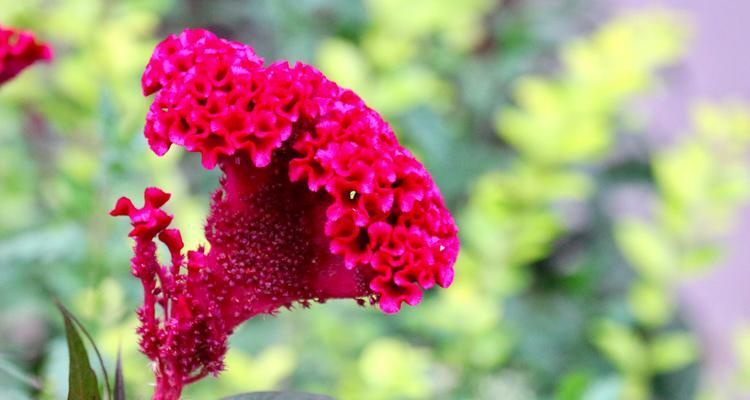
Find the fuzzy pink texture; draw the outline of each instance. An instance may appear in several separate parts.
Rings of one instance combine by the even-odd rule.
[[[250,46],[218,38],[206,30],[187,30],[178,36],[170,36],[157,46],[141,80],[145,96],[156,93],[146,121],[145,135],[153,152],[163,156],[174,143],[201,155],[204,168],[220,167],[224,173],[220,187],[214,194],[205,230],[210,249],[199,248],[184,255],[180,232],[167,227],[173,218],[160,209],[170,196],[157,188],[146,189],[144,207],[136,208],[128,198],[121,198],[110,214],[130,216],[135,244],[132,271],[143,283],[146,303],[138,310],[142,351],[155,362],[157,381],[155,399],[177,399],[183,385],[222,370],[228,337],[237,325],[258,314],[271,314],[283,307],[337,298],[352,298],[363,304],[367,299],[388,314],[398,312],[403,302],[414,306],[422,300],[422,289],[450,286],[459,245],[455,224],[428,172],[397,140],[387,123],[352,91],[340,87],[309,65],[280,62],[266,67]],[[157,262],[155,237],[167,245],[173,264],[165,267]]]
[[[24,69],[36,62],[41,60],[48,61],[52,59],[52,50],[45,44],[38,43],[32,33],[13,29],[0,26],[0,85],[6,82],[16,76]]]

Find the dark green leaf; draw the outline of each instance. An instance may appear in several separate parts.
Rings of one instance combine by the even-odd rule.
[[[88,355],[82,340],[71,319],[68,312],[62,306],[58,304],[64,319],[65,329],[69,354],[69,383],[68,400],[99,400],[100,397],[96,375],[90,365]]]
[[[114,391],[114,400],[125,400],[126,398],[125,394],[124,377],[122,368],[121,357],[121,351],[122,350],[118,349],[115,374]]]
[[[55,302],[57,306],[63,314],[77,326],[89,342],[93,349],[98,360],[104,379],[105,389],[106,387],[107,398],[111,398],[112,390],[110,386],[109,378],[107,370],[106,370],[102,356],[92,337],[81,322],[66,308],[58,301]]]
[[[331,397],[323,395],[299,392],[286,391],[280,392],[256,392],[241,394],[223,398],[222,400],[335,400]]]

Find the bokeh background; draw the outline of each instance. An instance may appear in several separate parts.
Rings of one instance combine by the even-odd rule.
[[[155,44],[166,35],[190,27],[204,27],[226,37],[251,44],[267,60],[288,59],[312,63],[341,84],[355,89],[392,124],[400,138],[432,172],[459,224],[463,246],[452,288],[430,292],[422,304],[391,317],[344,300],[249,321],[233,336],[225,373],[189,387],[185,399],[209,399],[249,390],[288,389],[325,393],[341,399],[519,399],[594,400],[687,399],[716,400],[750,398],[750,232],[748,151],[750,147],[750,54],[747,50],[750,4],[742,1],[534,0],[304,0],[205,1],[201,0],[0,0],[0,24],[31,29],[55,47],[55,62],[34,67],[0,89],[0,399],[62,399],[67,392],[67,356],[60,318],[52,305],[53,296],[62,299],[91,331],[111,366],[121,345],[129,397],[149,398],[152,376],[146,359],[137,351],[134,311],[141,299],[139,282],[129,275],[130,244],[126,224],[105,215],[119,195],[139,196],[145,186],[157,185],[174,194],[169,206],[190,248],[203,241],[202,226],[218,173],[201,169],[197,156],[175,149],[161,159],[150,152],[141,133],[149,100],[141,97],[139,77]]]

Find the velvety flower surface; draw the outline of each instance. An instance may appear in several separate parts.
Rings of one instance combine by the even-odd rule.
[[[178,36],[171,36],[158,45],[142,77],[144,95],[156,94],[146,120],[145,135],[153,152],[163,156],[174,143],[201,155],[204,168],[220,167],[224,174],[219,189],[214,193],[204,232],[209,246],[184,253],[180,232],[168,227],[173,218],[161,209],[170,196],[157,188],[146,189],[144,206],[137,208],[128,198],[121,198],[110,214],[130,216],[135,244],[132,271],[143,283],[146,303],[139,310],[142,351],[156,363],[157,387],[155,398],[178,398],[182,385],[221,370],[228,337],[237,325],[256,315],[273,313],[281,307],[339,298],[375,303],[386,313],[396,313],[403,302],[414,306],[421,301],[423,289],[450,286],[458,247],[457,228],[428,172],[397,140],[389,126],[352,91],[339,87],[310,65],[281,62],[266,67],[250,46],[222,39],[204,30],[187,30]],[[171,265],[165,267],[157,262],[155,238],[164,243],[171,253]]]
[[[33,34],[29,32],[20,31],[0,26],[0,85],[14,77],[27,67],[40,60],[49,61],[52,57],[52,52],[49,46],[37,42]]]

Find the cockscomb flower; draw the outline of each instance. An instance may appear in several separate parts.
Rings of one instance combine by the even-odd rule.
[[[208,247],[185,252],[179,231],[168,227],[173,217],[161,209],[171,196],[157,188],[146,189],[144,206],[137,208],[128,198],[121,198],[110,214],[130,216],[133,228],[129,235],[135,240],[132,273],[142,281],[146,303],[138,310],[142,351],[154,362],[157,381],[155,399],[175,399],[184,385],[221,370],[228,337],[238,325],[257,314],[273,314],[280,308],[346,297],[378,305],[386,314],[398,312],[402,303],[416,305],[422,298],[422,289],[450,286],[458,249],[457,228],[428,172],[397,140],[389,126],[352,91],[340,87],[310,65],[281,62],[265,66],[250,46],[222,39],[205,30],[187,30],[178,36],[170,36],[157,46],[142,78],[143,95],[155,95],[145,125],[145,135],[152,150],[162,156],[174,144],[201,154],[203,167],[223,170],[220,188],[213,194],[205,228]],[[156,239],[164,243],[171,254],[171,266],[160,265],[156,257]]]
[[[29,32],[16,30],[0,26],[0,85],[14,77],[27,67],[40,60],[49,61],[52,57],[52,52],[49,46],[37,42],[33,34]]]

